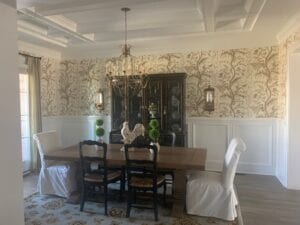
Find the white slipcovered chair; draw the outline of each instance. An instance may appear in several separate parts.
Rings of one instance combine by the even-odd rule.
[[[74,163],[61,161],[47,160],[44,159],[44,154],[60,149],[59,139],[56,131],[48,131],[46,132],[38,133],[33,135],[33,139],[34,139],[37,145],[40,154],[41,162],[41,168],[38,181],[38,185],[37,187],[40,194],[50,194],[59,196],[69,198],[72,192],[76,191],[77,187],[76,174],[76,166]]]
[[[226,153],[222,173],[214,172],[202,171],[191,173],[187,182],[187,189],[186,206],[188,214],[209,217],[214,217],[229,221],[233,221],[237,217],[237,213],[238,199],[234,185],[234,179],[237,166],[240,156],[240,154],[246,150],[246,146],[242,139],[238,138],[233,138],[229,145]],[[242,223],[240,215],[239,223]]]

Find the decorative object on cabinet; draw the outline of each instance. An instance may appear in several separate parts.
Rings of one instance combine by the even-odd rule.
[[[104,121],[101,119],[97,119],[96,122],[95,135],[96,135],[98,139],[97,141],[99,142],[103,142],[102,136],[103,137],[105,133],[104,127],[103,129],[102,125],[104,124]]]
[[[98,111],[100,111],[104,110],[104,103],[103,99],[104,100],[103,92],[100,88],[96,94],[95,101],[95,106]]]
[[[143,123],[148,131],[148,124],[154,115],[159,122],[160,140],[160,144],[164,144],[163,141],[169,139],[168,131],[176,133],[176,146],[185,146],[186,142],[185,115],[185,80],[186,74],[182,73],[172,73],[170,74],[155,74],[147,75],[147,86],[144,88],[142,93],[137,93],[136,91],[129,89],[128,108],[125,109],[123,96],[119,93],[117,89],[112,88],[112,130],[110,134],[110,143],[123,143],[120,131],[125,120],[125,110],[128,117],[128,124],[130,129],[132,129],[136,123]],[[149,113],[149,105],[151,109],[155,109],[156,113]],[[124,84],[119,83],[120,88],[124,88]]]
[[[160,146],[158,140],[159,142],[160,133],[158,127],[159,129],[159,123],[157,119],[151,119],[149,123],[149,128],[148,135],[151,140],[152,140],[152,144],[156,145],[157,149],[158,152],[160,150]]]
[[[213,88],[210,86],[207,87],[209,88],[204,89],[205,102],[204,103],[204,110],[209,111],[209,112],[214,111],[214,88]]]
[[[149,114],[150,114],[150,118],[155,118],[156,112],[157,114],[157,109],[155,105],[153,104],[155,103],[151,103],[148,108]]]
[[[144,136],[145,130],[144,125],[140,123],[137,123],[132,131],[130,129],[127,121],[126,120],[123,124],[123,128],[121,130],[121,134],[123,138],[123,140],[122,138],[124,144],[131,144],[136,138],[140,136]],[[124,147],[122,147],[121,150],[124,151]]]

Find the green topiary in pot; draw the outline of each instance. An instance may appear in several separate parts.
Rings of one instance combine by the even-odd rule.
[[[104,130],[102,127],[100,127],[96,128],[96,129],[95,133],[96,131],[96,136],[99,137],[105,136],[104,135],[105,131]]]
[[[160,135],[159,128],[158,130],[159,126],[159,123],[157,119],[151,119],[149,123],[149,128],[150,128],[148,132],[149,138],[154,142],[158,142]]]
[[[96,122],[96,126],[102,126],[104,123],[105,122],[101,119],[97,119]]]
[[[98,138],[99,139],[97,140],[102,142],[103,141],[102,139],[103,135],[104,137],[105,131],[103,127],[101,127],[104,123],[105,122],[101,119],[97,119],[95,124],[96,126],[95,130],[95,134]]]
[[[157,129],[159,126],[159,121],[156,119],[151,119],[149,123],[149,126],[152,130],[153,128]]]

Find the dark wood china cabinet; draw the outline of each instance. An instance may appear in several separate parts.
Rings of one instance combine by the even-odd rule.
[[[182,73],[171,73],[169,74],[155,74],[147,75],[147,85],[143,90],[139,91],[134,88],[128,88],[128,100],[127,113],[129,120],[130,129],[132,129],[136,123],[143,123],[147,131],[150,118],[149,109],[150,104],[154,105],[156,109],[155,118],[159,121],[161,130],[160,143],[163,145],[168,142],[170,138],[169,133],[173,131],[176,135],[176,139],[175,146],[186,146],[185,108],[185,82],[186,74]],[[121,86],[125,84],[121,82],[119,88],[112,88],[112,130],[110,134],[110,143],[121,143],[122,136],[121,138],[120,130],[125,119],[125,114],[124,87]]]

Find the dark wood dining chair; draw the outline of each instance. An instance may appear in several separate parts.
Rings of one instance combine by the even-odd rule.
[[[133,142],[132,144],[125,144],[126,169],[127,173],[128,195],[127,210],[126,217],[130,216],[131,207],[149,209],[154,209],[155,220],[158,221],[158,198],[157,191],[159,187],[164,187],[164,199],[166,194],[166,188],[165,177],[157,174],[157,146],[153,145],[139,143],[137,144]],[[153,202],[153,207],[139,204],[138,205],[136,201],[137,195],[136,197],[137,192],[142,192],[140,193],[146,194],[146,192],[152,192]],[[150,153],[150,149],[151,149],[153,153]],[[129,149],[134,148],[134,151]]]
[[[176,142],[176,133],[172,131],[163,131],[162,134],[163,140],[161,140],[160,145],[163,146],[170,146],[174,147]]]
[[[172,131],[166,131],[163,133],[164,139],[162,143],[161,141],[161,146],[168,146],[175,147],[176,139],[176,133]],[[165,169],[160,169],[157,174],[164,175],[166,179],[166,183],[167,185],[171,185],[172,194],[173,196],[174,190],[174,184],[173,186],[174,180],[174,174],[173,170]]]
[[[100,192],[103,190],[105,215],[107,215],[108,184],[120,181],[120,196],[121,198],[124,191],[125,183],[125,178],[123,173],[119,171],[110,171],[107,167],[107,162],[106,158],[107,152],[107,145],[108,144],[90,140],[87,140],[79,143],[80,163],[81,177],[82,187],[80,205],[80,211],[83,211],[84,205],[86,200],[90,201],[94,201],[98,202],[98,196],[103,193]]]

